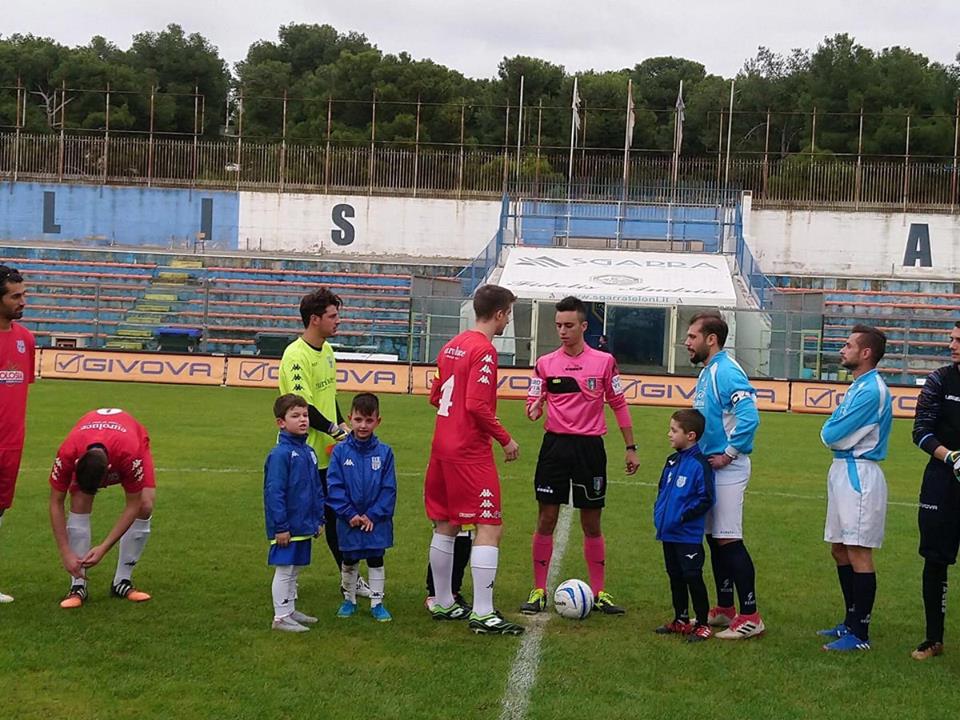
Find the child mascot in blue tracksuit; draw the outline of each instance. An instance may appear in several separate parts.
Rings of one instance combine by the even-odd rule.
[[[306,442],[309,425],[308,403],[302,397],[292,394],[279,396],[274,404],[274,413],[280,430],[277,443],[266,459],[264,469],[264,504],[266,533],[270,543],[268,563],[276,567],[272,587],[274,609],[273,629],[288,632],[306,632],[318,619],[296,610],[297,580],[301,568],[310,564],[312,539],[321,532],[324,521],[324,495],[319,479],[317,456]]]
[[[697,409],[679,410],[672,415],[668,437],[675,452],[667,459],[660,481],[653,514],[657,540],[662,542],[666,570],[669,577],[675,614],[674,620],[656,629],[656,634],[684,634],[690,642],[704,641],[713,635],[707,621],[709,606],[707,593],[702,574],[704,560],[703,541],[706,515],[715,502],[714,473],[697,442],[704,432],[705,418]],[[689,622],[688,593],[696,615],[696,622]]]
[[[351,434],[333,448],[327,475],[328,504],[336,514],[339,545],[343,558],[341,572],[345,598],[337,613],[340,618],[351,618],[357,611],[356,590],[359,560],[366,560],[368,568],[372,616],[382,623],[393,619],[383,604],[385,581],[384,557],[386,549],[393,546],[393,519],[396,503],[396,477],[393,451],[373,433],[381,421],[378,398],[370,393],[361,393],[354,398],[349,415]]]

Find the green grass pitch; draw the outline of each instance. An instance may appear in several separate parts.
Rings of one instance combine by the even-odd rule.
[[[312,632],[297,636],[271,632],[270,580],[262,515],[262,462],[274,438],[271,391],[46,380],[32,388],[27,444],[16,500],[0,531],[0,588],[16,596],[16,603],[0,607],[0,716],[7,718],[374,718],[496,718],[519,639],[472,636],[464,625],[433,623],[423,609],[423,577],[430,527],[422,511],[422,480],[432,432],[432,410],[423,397],[384,396],[381,435],[396,451],[399,475],[396,546],[387,556],[387,603],[395,622],[379,625],[363,612],[348,622],[336,618],[338,580],[325,546],[315,545],[314,564],[302,575],[299,608],[322,618]],[[656,483],[668,447],[665,437],[669,409],[632,408],[643,465],[634,479],[619,471],[620,439],[615,431],[608,439],[612,481],[604,523],[608,552],[608,588],[629,613],[577,622],[554,617],[547,623],[527,717],[663,718],[949,717],[959,707],[960,619],[948,615],[947,655],[921,664],[908,654],[923,637],[915,501],[924,458],[910,443],[910,422],[897,420],[885,468],[890,488],[886,546],[877,555],[879,585],[870,653],[839,657],[823,654],[814,630],[836,623],[842,608],[829,549],[822,541],[825,477],[830,458],[817,439],[822,417],[764,413],[753,457],[753,475],[745,509],[746,540],[757,565],[759,602],[768,628],[767,637],[740,643],[716,641],[690,646],[650,631],[669,616],[669,592],[650,518]],[[116,560],[116,549],[91,573],[90,600],[79,612],[61,611],[57,603],[69,585],[47,525],[47,476],[56,447],[82,411],[105,406],[124,407],[148,425],[159,470],[153,533],[134,580],[155,598],[140,606],[109,598],[108,587]],[[529,544],[536,511],[531,477],[541,434],[516,401],[500,403],[500,416],[521,445],[521,461],[502,467],[506,531],[496,592],[497,605],[511,617],[530,589]],[[102,537],[120,507],[121,493],[114,488],[97,498],[93,535]],[[585,577],[579,528],[574,524],[559,578]]]

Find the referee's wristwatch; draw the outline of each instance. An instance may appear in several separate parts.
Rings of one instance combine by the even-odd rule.
[[[625,446],[625,450],[628,451],[637,451],[637,445],[635,444],[630,444]]]

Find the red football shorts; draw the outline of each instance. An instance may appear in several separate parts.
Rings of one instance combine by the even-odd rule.
[[[424,494],[426,513],[429,519],[436,521],[444,521],[459,525],[468,524],[479,524],[498,525],[502,524],[500,484],[495,464],[492,459],[488,462],[462,463],[431,458],[426,473]]]
[[[22,448],[14,449],[0,449],[0,509],[6,509],[12,506],[16,482],[19,470],[22,454]]]

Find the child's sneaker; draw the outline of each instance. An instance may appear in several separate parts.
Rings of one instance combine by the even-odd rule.
[[[941,642],[927,640],[922,643],[911,653],[911,657],[916,660],[925,660],[942,655],[943,651],[943,643]]]
[[[872,649],[869,641],[862,640],[851,632],[823,646],[822,649],[826,651],[852,652],[859,651],[866,651]]]
[[[0,604],[12,603],[14,600],[13,596],[0,592]]]
[[[665,635],[674,634],[685,635],[691,632],[692,626],[689,622],[677,619],[655,628],[654,631],[656,634]]]
[[[692,626],[687,638],[687,642],[694,643],[708,640],[713,634],[712,628],[708,624],[700,623],[699,622]]]
[[[295,610],[290,616],[293,620],[301,624],[314,624],[318,623],[318,618]]]
[[[390,622],[393,618],[382,603],[371,607],[371,614],[374,619],[379,622]]]
[[[707,624],[712,627],[728,627],[736,616],[736,611],[735,607],[729,607],[715,606],[709,610]]]
[[[817,635],[823,637],[838,638],[850,633],[849,629],[844,622],[840,622],[835,627],[824,629],[817,631]]]
[[[309,628],[303,625],[294,620],[290,614],[281,618],[274,618],[272,625],[272,629],[278,631],[296,633],[308,632]]]
[[[345,599],[342,603],[337,612],[337,618],[350,618],[357,612],[357,604]]]

